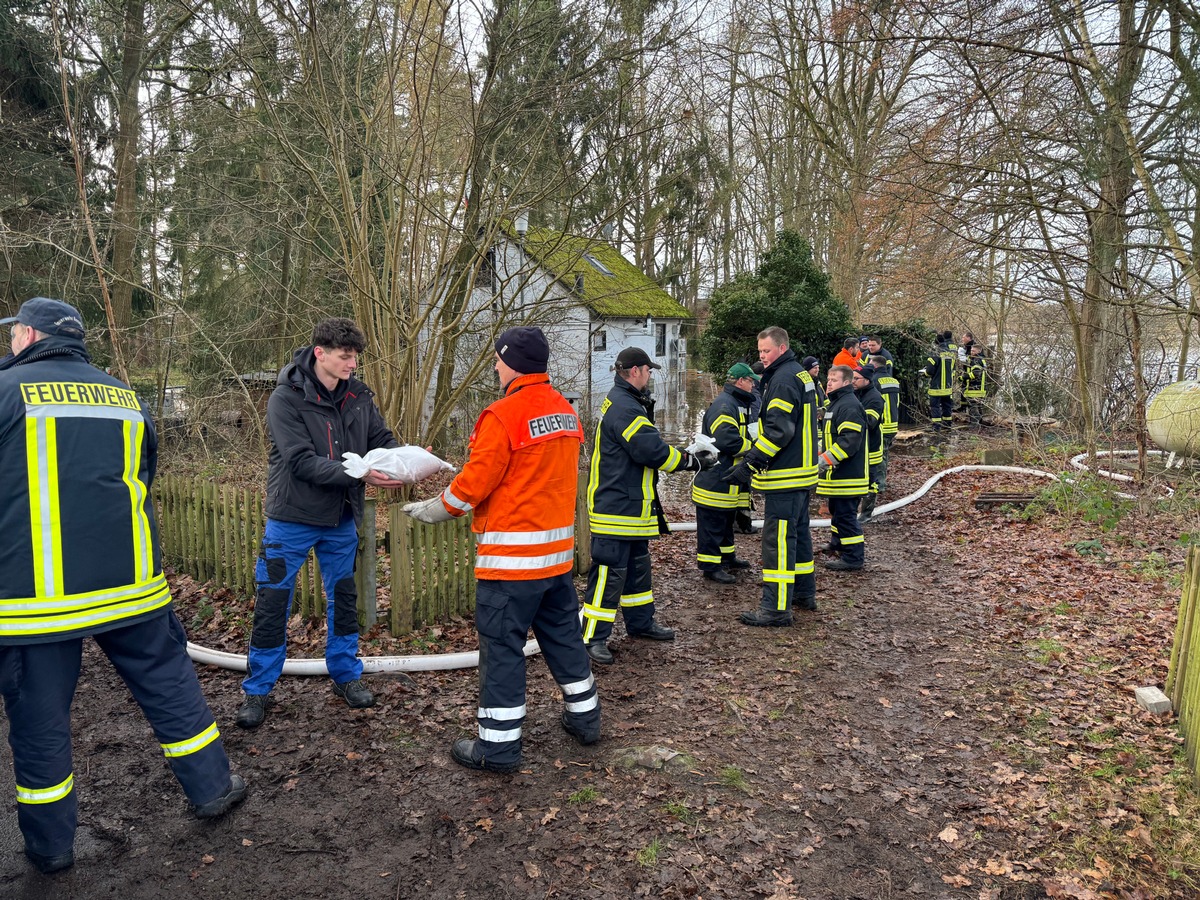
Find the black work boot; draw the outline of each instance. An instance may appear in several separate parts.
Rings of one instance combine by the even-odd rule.
[[[375,703],[374,695],[364,684],[360,678],[340,684],[334,683],[332,689],[335,695],[343,699],[350,708],[358,709],[372,707]]]
[[[724,569],[718,569],[714,570],[704,570],[703,577],[708,580],[721,584],[727,585],[736,583],[736,578],[730,573]]]
[[[230,782],[229,789],[221,796],[207,803],[195,806],[194,812],[197,818],[206,819],[215,818],[225,814],[245,798],[247,791],[246,783],[240,775],[235,774],[230,776]]]
[[[602,665],[612,665],[616,659],[603,640],[594,642],[585,642],[585,649],[590,659],[595,663]]]
[[[749,626],[768,627],[787,627],[793,625],[793,616],[791,610],[780,611],[774,610],[766,610],[761,607],[751,611],[744,612],[738,617],[741,623]]]
[[[723,560],[722,564],[726,569],[733,570],[742,570],[751,568],[752,564],[748,561],[741,559],[735,555],[727,559]]]
[[[797,608],[808,611],[817,611],[817,605],[815,597],[804,597],[802,598],[796,598],[793,602],[793,608]]]
[[[631,637],[647,639],[658,641],[674,641],[676,632],[674,630],[663,626],[652,619],[650,624],[645,630],[634,633],[629,633]]]
[[[498,763],[487,760],[481,755],[476,755],[476,749],[477,741],[462,737],[453,743],[450,754],[453,760],[463,766],[475,770],[506,774],[517,772],[521,764],[519,760],[509,763]]]
[[[75,860],[73,850],[69,850],[65,853],[49,856],[36,853],[26,847],[24,853],[34,867],[42,874],[50,874],[63,871],[73,866]]]
[[[868,494],[863,497],[858,518],[858,522],[861,524],[867,523],[872,517],[877,501],[877,494]]]
[[[561,723],[564,730],[582,745],[590,745],[600,741],[600,723],[598,719],[591,725],[584,727],[572,721],[564,711],[561,717]]]
[[[830,560],[823,563],[824,568],[834,571],[857,571],[863,568],[863,563],[854,564],[847,562],[840,557],[839,559]]]
[[[265,719],[268,695],[247,695],[237,712],[235,721],[237,726],[244,729],[254,729],[260,726]]]

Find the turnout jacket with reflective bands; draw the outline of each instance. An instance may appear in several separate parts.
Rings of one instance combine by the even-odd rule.
[[[749,492],[735,484],[721,480],[752,446],[746,434],[750,408],[754,398],[732,384],[726,384],[723,391],[707,409],[700,429],[703,434],[712,437],[717,446],[719,453],[716,465],[697,473],[693,482],[692,499],[697,505],[721,509],[738,509]]]
[[[987,396],[987,365],[983,356],[974,356],[967,361],[965,373],[966,377],[964,388],[964,397],[972,399],[979,399]]]
[[[868,493],[869,486],[868,449],[866,441],[867,424],[865,414],[852,385],[845,385],[829,394],[830,405],[824,421],[824,450],[832,456],[836,464],[827,469],[817,485],[817,494],[821,496],[860,496]]]
[[[927,358],[927,363],[924,370],[929,377],[928,392],[929,396],[948,396],[952,395],[954,374],[958,359],[957,354],[957,346],[953,344],[937,343]]]
[[[270,442],[265,513],[274,520],[324,527],[337,527],[349,502],[357,524],[361,524],[366,483],[347,474],[342,466],[343,452],[353,452],[361,456],[375,448],[399,446],[374,403],[374,393],[358,379],[341,380],[331,393],[315,376],[313,347],[297,349],[292,362],[284,366],[277,377],[277,385],[268,402],[267,416]]]
[[[153,423],[135,394],[125,384],[90,365],[82,340],[50,335],[0,363],[0,545],[0,645],[47,642],[95,634],[164,613],[172,601],[163,573],[150,488],[155,473],[157,441]]]
[[[508,386],[504,397],[487,407],[477,420],[470,439],[470,458],[442,495],[443,506],[455,517],[474,511],[472,525],[477,541],[475,572],[478,579],[516,581],[548,578],[571,571],[573,563],[579,452],[584,433],[578,416],[562,395],[553,388],[545,372],[517,376]]]
[[[810,488],[817,480],[818,407],[816,386],[808,372],[802,368],[793,351],[789,349],[765,369],[762,380],[763,406],[760,416],[759,435],[745,458],[753,471],[752,488],[764,491],[792,491]]]
[[[872,378],[872,383],[861,390],[855,390],[855,394],[862,406],[867,426],[866,440],[869,465],[877,465],[883,461],[883,447],[881,425],[885,411],[884,399],[875,386]]]
[[[900,391],[900,382],[890,374],[878,374],[875,378],[875,386],[884,401],[884,412],[880,424],[881,434],[885,436],[897,434],[899,429]]]
[[[641,540],[658,536],[661,511],[655,488],[656,470],[674,472],[683,460],[679,450],[665,443],[649,416],[653,404],[645,396],[618,375],[601,408],[592,450],[588,490],[589,522],[593,534],[615,539]]]

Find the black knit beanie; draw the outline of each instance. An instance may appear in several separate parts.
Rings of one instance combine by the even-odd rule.
[[[548,342],[542,330],[536,327],[518,326],[507,330],[500,335],[495,344],[495,349],[501,360],[512,369],[522,374],[546,373],[549,354]]]

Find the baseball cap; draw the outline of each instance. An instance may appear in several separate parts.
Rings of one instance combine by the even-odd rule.
[[[83,338],[85,330],[81,314],[72,306],[61,301],[47,298],[36,297],[24,302],[19,309],[16,316],[0,319],[0,325],[19,323],[48,335],[59,335],[77,338]]]
[[[628,347],[619,352],[616,359],[616,368],[621,369],[628,369],[640,366],[649,366],[653,369],[662,369],[660,365],[654,362],[644,350],[638,347]]]
[[[727,376],[730,380],[734,380],[742,378],[750,378],[755,381],[761,381],[761,376],[755,373],[748,363],[740,362],[733,365],[728,371]]]

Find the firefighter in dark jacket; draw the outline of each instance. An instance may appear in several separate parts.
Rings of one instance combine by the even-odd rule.
[[[968,407],[970,421],[972,426],[979,427],[982,422],[983,405],[988,392],[987,375],[987,362],[982,352],[983,346],[977,343],[972,343],[969,349],[969,355],[966,365],[963,395]]]
[[[816,493],[827,498],[831,517],[831,541],[827,550],[840,553],[840,558],[825,562],[825,567],[834,570],[859,570],[864,565],[864,537],[857,518],[858,501],[868,492],[868,470],[867,423],[863,408],[854,392],[853,370],[842,365],[830,368],[827,381],[827,392],[831,403],[824,422],[824,448],[818,460],[819,478]]]
[[[759,607],[740,615],[741,623],[753,626],[786,626],[792,624],[794,607],[815,610],[815,585],[809,516],[810,487],[816,482],[817,426],[818,411],[816,386],[791,349],[786,330],[773,326],[758,333],[759,358],[766,364],[763,381],[763,406],[758,437],[743,459],[725,478],[734,483],[751,486],[765,495],[762,553],[763,586]]]
[[[872,357],[872,364],[875,369],[875,384],[884,401],[884,413],[880,425],[883,447],[882,459],[878,467],[878,471],[872,474],[872,479],[878,485],[877,497],[885,493],[890,448],[899,430],[900,400],[900,384],[897,378],[886,369],[883,357]]]
[[[737,363],[728,371],[728,379],[723,391],[708,408],[702,421],[701,432],[714,440],[719,453],[716,465],[695,475],[692,490],[692,499],[696,506],[697,540],[697,562],[706,579],[723,584],[733,584],[736,580],[730,570],[749,569],[750,563],[737,557],[733,534],[735,517],[748,491],[745,487],[722,480],[752,446],[747,435],[748,416],[755,385],[760,379],[747,363]]]
[[[665,526],[655,486],[656,472],[697,471],[716,462],[706,454],[691,454],[665,444],[651,419],[653,405],[645,392],[653,369],[661,368],[639,347],[624,348],[617,356],[614,384],[602,405],[591,455],[588,496],[592,562],[583,610],[583,635],[587,652],[594,662],[606,665],[614,663],[614,657],[607,645],[619,607],[629,636],[661,641],[674,640],[675,631],[656,622],[648,539],[657,537]]]
[[[853,376],[853,384],[856,396],[863,408],[867,424],[867,442],[869,471],[868,492],[863,496],[859,513],[860,525],[870,519],[876,504],[878,493],[878,484],[875,480],[883,461],[883,447],[881,427],[885,411],[885,403],[874,382],[875,370],[871,364],[863,364],[856,369]]]
[[[952,426],[954,376],[957,363],[957,346],[951,343],[951,332],[946,331],[938,335],[937,342],[927,358],[926,366],[920,371],[927,380],[927,389],[930,407],[930,417],[934,432],[948,431]]]
[[[125,384],[90,365],[84,342],[84,325],[78,310],[60,301],[34,297],[0,325],[12,325],[12,355],[0,363],[0,475],[4,481],[0,521],[0,691],[4,699],[15,778],[17,818],[29,860],[44,874],[73,866],[78,803],[73,778],[70,711],[81,667],[83,638],[90,637],[113,664],[147,718],[166,759],[199,818],[221,816],[245,797],[245,781],[231,772],[215,720],[202,695],[163,571],[151,490],[156,468],[157,441],[154,426],[137,397]]]
[[[357,592],[353,575],[358,544],[357,527],[363,516],[365,483],[388,489],[404,484],[372,470],[362,480],[350,476],[341,465],[345,451],[363,455],[373,449],[398,446],[375,405],[371,389],[352,376],[366,337],[351,319],[333,318],[316,323],[311,346],[301,348],[280,372],[266,411],[270,438],[264,536],[255,574],[257,589],[247,675],[241,686],[246,696],[235,721],[242,728],[256,728],[264,721],[269,693],[282,672],[286,656],[286,629],[296,578],[311,550],[316,552],[327,599],[326,662],[334,693],[353,709],[373,706],[374,696],[361,680],[362,663],[358,656]]]

